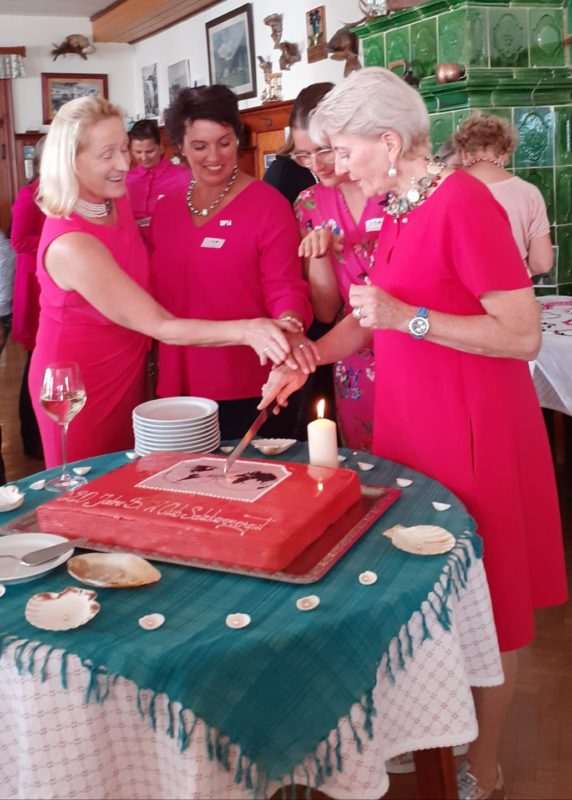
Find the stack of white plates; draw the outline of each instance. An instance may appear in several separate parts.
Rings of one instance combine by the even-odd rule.
[[[174,397],[154,400],[138,405],[133,411],[133,424],[135,439],[135,450],[138,455],[145,455],[152,452],[165,451],[198,452],[212,452],[220,446],[220,429],[218,415],[218,404],[210,399],[198,397]]]

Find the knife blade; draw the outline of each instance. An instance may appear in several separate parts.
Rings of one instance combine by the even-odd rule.
[[[225,475],[229,472],[233,464],[240,456],[264,423],[271,415],[276,405],[274,400],[270,405],[261,411],[245,434],[228,456],[224,464],[223,473]]]
[[[36,549],[21,556],[19,560],[29,566],[34,566],[42,564],[59,556],[68,551],[85,544],[86,540],[82,538],[59,543],[51,546]]]

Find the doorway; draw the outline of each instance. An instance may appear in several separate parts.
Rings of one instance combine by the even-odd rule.
[[[11,208],[15,199],[18,187],[17,178],[16,144],[15,137],[12,86],[12,79],[0,79],[0,228],[6,233],[11,217]]]

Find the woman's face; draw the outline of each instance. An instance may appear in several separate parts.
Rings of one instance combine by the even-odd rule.
[[[135,162],[140,166],[146,169],[150,169],[158,165],[161,159],[162,153],[162,149],[160,144],[151,139],[138,140],[134,139],[131,143],[131,153]]]
[[[306,130],[292,127],[291,133],[294,144],[294,154],[297,162],[302,166],[309,168],[313,172],[320,182],[326,186],[336,186],[345,179],[340,175],[336,175],[334,154],[331,154],[330,148],[315,144]]]
[[[122,121],[117,116],[98,121],[86,131],[83,143],[77,153],[75,161],[75,170],[79,185],[79,197],[89,202],[100,202],[122,196],[125,192],[125,178],[130,164],[128,136]]]
[[[238,147],[236,133],[232,127],[209,120],[197,120],[187,127],[183,142],[183,152],[192,168],[193,176],[197,182],[212,186],[217,186],[226,184],[230,178],[237,161]]]
[[[393,180],[388,178],[387,173],[390,164],[387,146],[381,138],[374,139],[342,134],[332,135],[332,145],[336,154],[335,169],[338,174],[347,174],[351,180],[358,182],[364,194],[368,197],[385,194],[393,185]]]

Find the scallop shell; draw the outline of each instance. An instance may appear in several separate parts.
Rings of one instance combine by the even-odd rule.
[[[130,451],[125,453],[126,457],[131,460],[135,460],[139,458],[141,456],[134,451]]]
[[[5,594],[6,590],[5,586],[2,584],[0,584],[0,597],[1,597]]]
[[[29,488],[35,491],[36,491],[40,490],[44,488],[46,484],[46,480],[42,479],[34,482],[30,484]]]
[[[160,627],[164,624],[165,620],[165,616],[159,613],[153,613],[155,614],[146,615],[138,619],[138,623],[143,629],[148,630],[154,630]]]
[[[337,457],[339,462],[345,462],[347,459],[348,458],[344,455],[340,454],[339,453]]]
[[[363,571],[359,576],[359,582],[364,585],[371,585],[377,582],[378,578],[377,574],[372,571]]]
[[[252,440],[251,445],[265,455],[271,456],[280,454],[286,451],[296,443],[297,439],[277,438],[261,439]]]
[[[0,488],[0,512],[7,512],[17,508],[23,504],[25,495],[16,485],[6,485],[1,487]]]
[[[58,593],[45,592],[34,595],[28,600],[25,610],[25,617],[30,624],[38,628],[46,630],[67,630],[79,627],[90,621],[100,611],[100,606],[95,599],[97,595],[94,591],[82,589],[77,587],[69,587]]]
[[[91,586],[110,588],[131,588],[156,582],[161,579],[161,572],[143,558],[134,554],[122,553],[89,553],[72,557],[67,564],[68,573],[81,582]]]
[[[309,595],[296,600],[296,607],[301,611],[309,611],[313,610],[320,604],[320,600],[319,596],[315,595]]]
[[[418,525],[410,527],[405,527],[401,525],[396,525],[384,532],[385,536],[391,538],[393,545],[407,552],[421,555],[442,554],[452,549],[455,544],[455,537],[448,531],[441,527],[433,525]]]
[[[72,468],[72,470],[75,474],[79,476],[83,476],[87,474],[92,470],[92,466],[85,466],[81,467],[76,467]]]
[[[227,454],[231,453],[234,448],[233,446],[222,446],[218,449],[220,449],[220,451],[226,454]]]
[[[248,614],[242,613],[236,613],[230,614],[226,617],[226,625],[231,628],[236,629],[240,629],[248,626],[251,622],[251,618]]]
[[[405,488],[411,485],[412,485],[413,481],[410,479],[402,478],[398,478],[397,477],[396,482],[399,487]]]
[[[363,471],[368,471],[374,468],[375,465],[367,462],[358,461],[357,464],[358,468]]]
[[[445,511],[450,509],[452,504],[434,501],[432,503],[433,508],[438,511]]]

